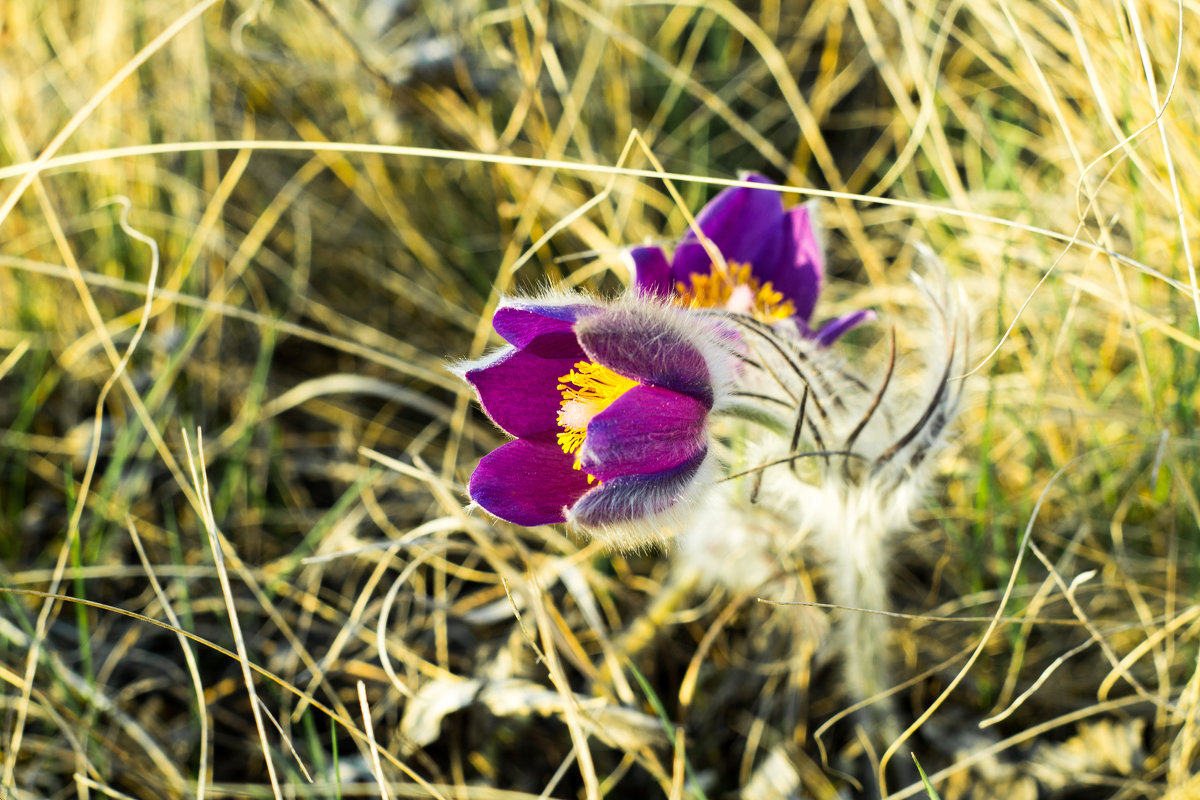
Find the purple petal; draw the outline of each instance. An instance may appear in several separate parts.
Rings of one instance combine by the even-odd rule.
[[[860,324],[874,320],[877,314],[871,309],[863,309],[834,319],[827,322],[816,332],[814,337],[821,346],[828,347],[845,333]]]
[[[558,432],[557,415],[563,399],[557,387],[560,378],[569,373],[576,362],[587,358],[572,336],[570,342],[572,347],[557,358],[542,358],[525,351],[508,348],[501,351],[495,359],[467,371],[464,376],[477,392],[484,411],[493,422],[513,436],[554,441],[554,435]]]
[[[536,354],[554,358],[559,350],[569,347],[573,342],[572,326],[577,319],[599,309],[591,304],[557,304],[519,303],[500,306],[493,315],[493,327],[500,336],[517,348],[530,350]]]
[[[753,268],[757,266],[756,261],[777,259],[783,236],[783,214],[782,201],[778,193],[772,190],[737,187],[723,190],[701,211],[696,220],[698,227],[717,248],[728,262],[750,263]],[[690,230],[675,251],[672,263],[672,279],[685,282],[692,273],[709,274],[713,258]],[[746,176],[747,181],[774,187],[774,183],[759,174]]]
[[[708,408],[691,397],[652,386],[641,386],[631,389],[590,421],[581,455],[581,468],[604,482],[622,476],[668,472],[706,450],[707,444],[705,424]]]
[[[606,481],[583,496],[571,510],[572,516],[584,527],[599,527],[633,521],[663,512],[686,496],[688,487],[703,461],[706,453],[702,450],[689,460],[672,470],[650,475],[623,476]]]
[[[565,453],[555,444],[532,442],[518,439],[504,445],[483,457],[470,479],[469,492],[471,499],[497,517],[519,525],[530,526],[565,522],[565,509],[572,506],[590,488],[586,473],[573,468],[574,456]]]
[[[772,264],[755,262],[752,267],[753,274],[761,282],[771,281],[775,289],[796,306],[795,316],[806,322],[810,321],[822,286],[824,274],[824,262],[820,243],[813,228],[807,206],[796,206],[786,213],[784,223],[784,246],[778,260]]]
[[[670,266],[662,249],[658,247],[643,247],[634,248],[628,252],[634,267],[635,288],[645,294],[669,297],[673,296],[674,288]]]
[[[711,409],[713,401],[713,390],[707,365],[701,352],[683,336],[683,327],[667,324],[662,315],[675,312],[668,309],[653,308],[641,309],[635,307],[608,309],[579,320],[574,328],[579,342],[591,359],[628,378],[690,396]]]

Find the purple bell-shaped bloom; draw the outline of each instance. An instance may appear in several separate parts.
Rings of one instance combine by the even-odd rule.
[[[824,258],[807,206],[797,206],[785,211],[778,191],[735,186],[719,193],[696,217],[697,227],[719,252],[724,263],[717,262],[693,231],[686,233],[670,258],[657,246],[634,247],[629,254],[633,263],[636,289],[645,294],[673,299],[681,305],[715,308],[749,314],[770,324],[791,318],[803,335],[826,347],[850,329],[875,317],[873,310],[863,309],[829,321],[814,329],[811,324],[824,279]],[[759,174],[750,174],[745,180],[768,187],[776,185]]]
[[[694,506],[699,489],[710,484],[717,468],[710,446],[709,416],[725,399],[736,365],[731,351],[733,334],[714,320],[645,297],[631,296],[611,305],[562,298],[504,302],[494,315],[493,326],[508,345],[491,356],[461,368],[462,375],[476,390],[482,407],[493,422],[515,438],[483,457],[469,481],[470,498],[500,519],[527,526],[570,521],[621,548],[635,547],[667,536],[683,510]]]

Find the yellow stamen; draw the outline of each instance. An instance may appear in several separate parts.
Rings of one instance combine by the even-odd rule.
[[[576,362],[569,374],[560,377],[558,386],[563,398],[556,421],[563,429],[557,436],[557,442],[565,453],[578,453],[586,437],[588,423],[625,393],[639,384],[635,381],[618,374],[603,366],[589,361]],[[578,454],[573,465],[575,469],[582,469]],[[588,475],[589,483],[594,480],[594,476]]]
[[[694,273],[690,276],[691,287],[681,281],[676,282],[677,302],[682,305],[709,308],[720,308],[749,314],[759,320],[770,323],[786,319],[795,313],[795,305],[789,300],[785,300],[782,293],[775,290],[770,280],[761,284],[751,273],[751,267],[748,263],[730,262],[723,269],[714,262],[709,275]]]

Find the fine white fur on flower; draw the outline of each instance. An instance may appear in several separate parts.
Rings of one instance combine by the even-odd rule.
[[[792,558],[804,551],[808,531],[801,527],[796,499],[799,492],[811,488],[785,463],[738,478],[724,481],[716,487],[704,514],[697,515],[678,540],[677,561],[680,570],[694,574],[703,585],[720,585],[736,591],[756,591],[776,600],[791,599],[795,591],[787,568]],[[786,433],[793,428],[803,394],[803,385],[788,377],[793,368],[768,340],[785,345],[787,352],[797,356],[816,374],[833,373],[841,361],[803,334],[792,319],[771,324],[753,323],[753,330],[741,332],[741,354],[749,359],[739,374],[734,397],[738,403],[756,405],[766,420],[774,420],[774,430],[741,418],[724,418],[717,428],[723,460],[734,472],[749,465],[771,464],[789,455],[790,440]]]
[[[724,488],[719,495],[727,529],[741,528],[724,548],[713,539],[721,534],[706,524],[693,527],[681,542],[680,557],[685,566],[734,588],[746,588],[739,573],[756,580],[761,563],[809,554],[825,566],[827,599],[838,606],[876,611],[888,611],[888,575],[895,541],[911,527],[911,517],[931,483],[936,460],[961,405],[962,384],[951,380],[962,372],[967,352],[966,318],[939,265],[930,259],[931,281],[912,276],[929,307],[930,327],[924,340],[902,369],[886,367],[873,380],[862,380],[832,351],[818,349],[783,328],[748,325],[742,334],[754,366],[748,368],[738,388],[763,398],[762,403],[782,420],[799,418],[799,406],[805,405],[803,426],[794,451],[789,437],[738,428],[737,436],[758,436],[762,443],[754,448],[731,440],[730,447],[741,450],[735,468],[771,465],[736,480],[742,489]],[[858,701],[888,688],[888,619],[880,614],[844,611],[835,614],[835,651],[841,655],[849,694]],[[812,450],[826,453],[783,463],[775,462]],[[885,725],[882,705],[874,722]],[[769,582],[758,590],[771,598]],[[782,398],[789,398],[791,409],[781,407]],[[714,559],[721,552],[729,561]]]
[[[702,517],[709,511],[713,486],[722,474],[722,465],[711,448],[680,496],[662,512],[633,519],[627,522],[600,526],[584,526],[568,511],[567,523],[575,530],[602,543],[608,548],[623,552],[640,552],[656,547],[667,549],[695,518]],[[649,494],[654,489],[646,489]]]
[[[967,324],[959,295],[952,290],[940,265],[930,259],[932,283],[914,274],[913,279],[929,305],[930,327],[921,351],[922,376],[892,376],[880,395],[878,389],[859,392],[856,406],[869,409],[878,399],[878,406],[859,430],[863,417],[845,416],[833,441],[858,453],[827,470],[822,481],[797,497],[802,524],[811,531],[814,545],[826,563],[830,599],[836,604],[867,611],[842,611],[835,631],[849,692],[856,699],[866,699],[888,688],[888,619],[877,612],[889,610],[888,579],[896,537],[912,528],[912,515],[931,484],[937,453],[947,444],[947,434],[961,407],[963,384],[952,380],[963,371],[968,349]],[[887,706],[879,706],[873,716],[881,723]]]
[[[779,540],[794,534],[794,529],[782,518],[763,506],[749,502],[744,481],[729,481],[716,486],[704,513],[695,516],[678,539],[678,557],[681,568],[694,574],[703,585],[721,585],[737,591],[757,591],[774,596],[781,569],[774,552],[786,548]]]

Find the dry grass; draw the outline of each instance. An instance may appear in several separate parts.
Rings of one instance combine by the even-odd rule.
[[[1163,1],[1049,4],[1027,0],[815,0],[803,14],[777,0],[754,4],[404,3],[390,26],[371,16],[390,3],[9,3],[0,14],[0,418],[0,797],[780,797],[879,796],[879,744],[855,726],[826,645],[827,609],[757,603],[753,594],[704,589],[682,578],[672,554],[612,555],[556,529],[516,529],[464,511],[463,483],[478,456],[501,440],[443,364],[485,351],[497,296],[561,281],[613,293],[627,280],[619,248],[680,233],[685,218],[632,133],[637,131],[694,211],[715,191],[708,180],[753,168],[823,198],[834,279],[821,313],[871,304],[904,335],[914,323],[905,279],[920,243],[938,253],[973,305],[977,348],[971,400],[918,530],[900,544],[893,576],[896,705],[916,730],[885,754],[889,797],[920,796],[911,751],[943,797],[1195,797],[1200,759],[1200,549],[1196,429],[1200,304],[1191,248],[1200,211],[1200,53],[1182,31],[1195,29],[1197,8]],[[790,600],[823,600],[820,563],[785,562]],[[884,325],[851,341],[870,360],[884,347]]]

